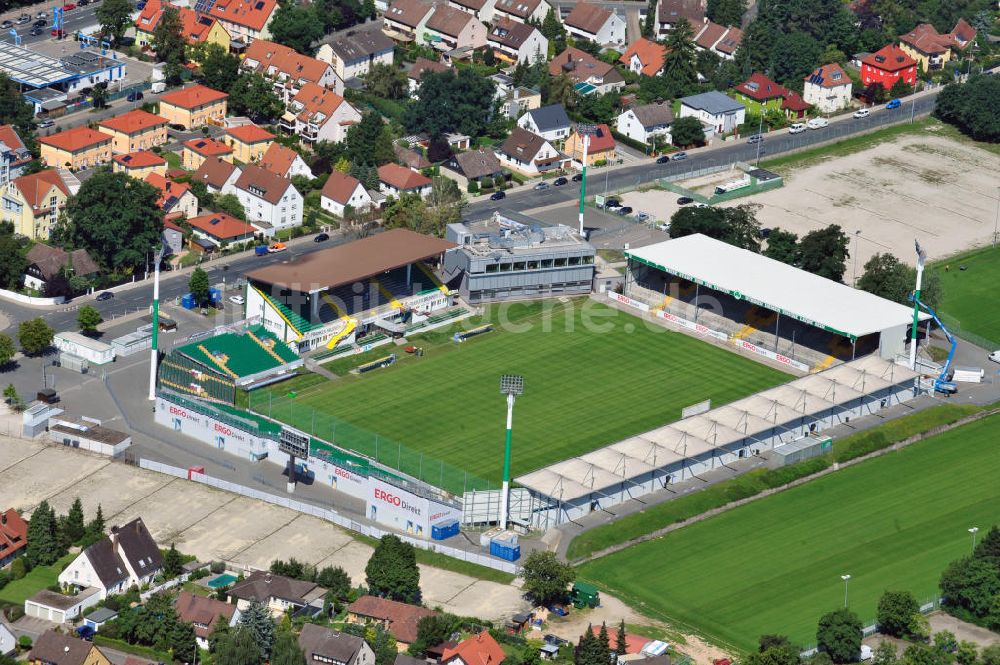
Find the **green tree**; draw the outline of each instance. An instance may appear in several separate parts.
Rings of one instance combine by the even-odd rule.
[[[102,109],[107,107],[107,102],[108,94],[106,82],[102,82],[95,84],[91,90],[91,100],[94,109]]]
[[[41,316],[21,322],[18,329],[18,340],[23,351],[27,355],[35,355],[39,354],[50,346],[53,340],[55,332]]]
[[[232,114],[246,115],[258,122],[270,120],[278,117],[284,110],[284,105],[274,92],[273,85],[260,74],[253,72],[245,72],[238,77],[229,89],[228,106]]]
[[[800,251],[800,268],[807,271],[835,281],[841,281],[846,268],[846,261],[849,254],[848,249],[849,239],[839,225],[831,225],[826,228],[812,231],[803,236],[799,243]]]
[[[240,74],[239,69],[239,58],[235,55],[230,53],[219,44],[209,43],[205,46],[204,53],[200,60],[201,75],[203,84],[216,90],[225,91],[230,90]]]
[[[896,637],[902,637],[907,634],[914,614],[919,613],[919,605],[913,595],[907,591],[896,591],[886,590],[879,600],[876,619],[880,633]]]
[[[949,654],[957,650],[958,646],[958,642],[954,634],[951,631],[943,630],[933,634],[933,640],[934,648],[946,654]]]
[[[1000,665],[1000,643],[993,643],[983,648],[980,654],[980,661],[981,665]]]
[[[774,228],[767,237],[767,245],[763,252],[763,255],[790,265],[794,266],[798,264],[799,258],[798,235],[793,232],[783,230],[779,228]]]
[[[758,206],[749,203],[731,208],[711,207],[698,208],[694,207],[683,207],[671,216],[670,237],[675,238],[700,233],[735,246],[755,252],[759,251],[760,233],[760,225],[755,216]]]
[[[65,520],[62,523],[62,530],[66,540],[70,543],[77,543],[82,539],[86,532],[86,528],[82,504],[80,498],[76,497],[67,513]]]
[[[900,662],[904,665],[950,665],[951,658],[934,649],[918,644],[912,644],[905,649]]]
[[[392,634],[380,627],[369,627],[365,634],[365,638],[375,655],[375,665],[394,665],[396,659],[398,655],[397,643]]]
[[[183,573],[183,558],[172,542],[170,547],[167,551],[163,558],[163,573],[169,579],[175,578]]]
[[[877,646],[873,651],[872,661],[871,665],[895,665],[897,661],[897,647],[891,640],[881,640]]]
[[[169,624],[168,632],[166,637],[169,649],[177,662],[189,663],[194,662],[196,653],[198,649],[194,627],[191,623],[180,621],[175,614]]]
[[[985,535],[976,546],[973,556],[978,559],[993,563],[1000,569],[1000,528],[995,525],[989,529]]]
[[[271,654],[275,637],[275,627],[269,610],[266,604],[260,601],[252,601],[246,610],[242,612],[239,621],[239,629],[236,634],[245,632],[252,636],[253,642],[257,646],[261,660],[267,660]]]
[[[95,11],[95,15],[100,25],[102,34],[113,38],[116,43],[120,42],[132,20],[131,15],[134,10],[132,0],[112,0],[99,3]]]
[[[422,617],[417,623],[417,639],[410,646],[408,650],[409,654],[416,657],[422,656],[428,647],[432,647],[445,642],[457,627],[455,617],[446,613],[440,613],[434,615]]]
[[[124,174],[101,170],[85,180],[76,196],[70,197],[66,210],[70,223],[61,228],[57,241],[62,244],[86,250],[104,270],[126,272],[145,265],[151,249],[159,245],[163,227],[163,212],[157,203],[161,191],[145,182]]]
[[[962,640],[958,644],[955,656],[955,661],[961,665],[974,665],[978,657],[978,645],[972,641]]]
[[[309,6],[299,6],[288,0],[283,0],[274,14],[269,27],[273,40],[306,55],[313,55],[312,43],[320,39],[324,33],[323,19]]]
[[[549,105],[556,104],[561,104],[567,109],[571,109],[575,107],[579,96],[575,90],[575,82],[563,73],[558,76],[548,78],[541,84],[541,94],[545,104]]]
[[[991,609],[994,596],[1000,593],[1000,572],[996,566],[987,561],[970,557],[951,562],[942,573],[939,584],[945,608],[951,611],[964,610],[979,618],[985,617]]]
[[[821,616],[818,624],[816,637],[818,647],[828,653],[834,663],[847,663],[856,661],[860,652],[863,630],[862,622],[853,612],[846,608],[841,608]]]
[[[700,121],[696,118],[692,116],[680,117],[675,121],[671,130],[671,137],[673,145],[683,148],[703,145],[705,141],[704,131]]]
[[[14,342],[8,335],[0,333],[0,370],[13,361],[16,354],[16,348]]]
[[[371,594],[403,602],[419,603],[421,595],[419,584],[420,573],[417,566],[413,546],[401,540],[396,535],[386,535],[381,538],[366,566],[366,582]]]
[[[776,39],[771,52],[771,72],[774,79],[781,84],[801,92],[804,84],[804,77],[811,73],[821,63],[820,58],[823,49],[820,43],[812,36],[803,32],[795,32],[782,35]]]
[[[241,220],[246,220],[246,213],[243,205],[235,194],[231,193],[227,193],[221,195],[215,196],[213,200],[213,206],[216,211],[223,212]]]
[[[378,166],[392,162],[396,159],[391,136],[391,131],[376,112],[368,112],[363,115],[361,121],[353,125],[348,129],[345,139],[346,158],[353,164],[360,165],[373,165]]]
[[[706,13],[707,17],[712,21],[724,26],[733,26],[737,27],[741,26],[743,13],[746,11],[746,0],[708,0],[707,4]]]
[[[175,6],[166,4],[159,21],[153,31],[153,47],[160,61],[166,63],[164,70],[166,80],[169,85],[175,85],[181,82],[182,67],[186,60],[186,42],[183,32],[183,27],[179,11]]]
[[[95,331],[97,327],[103,320],[99,311],[94,306],[86,305],[79,309],[76,319],[77,323],[81,330],[90,332]]]
[[[405,99],[408,95],[408,82],[405,74],[393,64],[379,63],[373,63],[367,74],[363,77],[367,90],[378,97],[390,99]]]
[[[199,266],[192,273],[189,279],[188,288],[190,292],[199,306],[203,306],[208,303],[210,296],[210,285],[208,276],[206,271]]]
[[[262,665],[265,661],[256,642],[253,634],[249,629],[240,628],[224,634],[222,638],[216,641],[215,650],[213,656],[213,665]]]
[[[552,603],[564,601],[568,595],[568,588],[575,578],[574,568],[569,564],[559,560],[554,552],[546,551],[534,551],[527,558],[522,568],[522,575],[524,582],[524,592],[537,604],[547,606]]]
[[[18,84],[11,80],[7,72],[0,72],[0,124],[9,124],[14,126],[19,137],[33,154],[38,155],[37,143],[34,138],[35,126],[33,105],[26,101]]]
[[[0,288],[7,289],[16,289],[23,278],[24,271],[27,267],[27,263],[22,246],[11,233],[2,232],[0,236]]]
[[[22,400],[15,387],[13,384],[9,384],[3,391],[3,395],[5,402],[11,406],[16,411],[23,411],[23,405]]]
[[[665,79],[669,98],[675,98],[690,94],[698,86],[698,78],[695,66],[696,52],[694,41],[694,29],[688,21],[677,21],[664,42],[666,50],[661,76]]]
[[[625,655],[627,646],[625,624],[624,620],[621,620],[616,635],[615,653],[620,656]]]
[[[28,524],[25,558],[30,567],[47,566],[56,562],[64,553],[57,529],[57,521],[54,511],[44,499],[34,510]]]
[[[994,112],[996,99],[1000,98],[1000,81],[994,76],[971,76],[965,84],[952,83],[944,87],[937,96],[934,115],[943,121],[957,127],[965,134],[976,140],[994,143],[1000,141],[1000,117]]]
[[[565,28],[557,16],[554,10],[550,7],[547,12],[542,24],[540,31],[547,40],[551,42],[558,40],[565,40],[566,33]]]
[[[908,96],[913,93],[913,88],[904,78],[900,77],[893,84],[889,91],[889,96],[892,98],[900,98]]]
[[[87,538],[96,538],[103,537],[104,533],[105,524],[101,505],[99,503],[95,516],[87,526]]]
[[[493,110],[495,84],[474,68],[461,68],[456,75],[454,68],[443,72],[425,72],[422,76],[416,100],[406,108],[402,122],[410,132],[427,132],[431,137],[455,132],[477,137],[484,134]]]
[[[748,655],[743,661],[743,665],[799,665],[800,661],[799,653],[802,652],[800,648],[792,644],[785,635],[769,634],[760,636],[758,643],[758,650]]]
[[[346,601],[349,597],[352,587],[351,579],[347,572],[340,566],[327,566],[319,571],[316,578],[316,583],[320,586],[328,590],[337,601]]]
[[[284,627],[278,630],[270,660],[270,665],[306,665],[306,660],[302,650],[299,646],[296,637],[290,628]]]

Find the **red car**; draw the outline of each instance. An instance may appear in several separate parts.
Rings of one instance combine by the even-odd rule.
[[[65,11],[70,11],[76,9],[76,4],[70,3],[66,3],[68,4],[64,4],[63,9]]]
[[[54,37],[61,37],[65,35],[65,31],[64,31],[60,29],[52,29],[50,34]]]

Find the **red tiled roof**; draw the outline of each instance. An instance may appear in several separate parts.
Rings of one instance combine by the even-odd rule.
[[[899,37],[900,42],[908,45],[925,54],[941,54],[948,50],[953,42],[952,38],[950,34],[940,35],[933,25],[924,23],[917,26],[910,32]]]
[[[263,29],[272,15],[277,5],[277,0],[217,0],[208,13],[212,16],[223,21],[227,21],[259,31]]]
[[[167,124],[167,119],[140,109],[136,109],[99,122],[98,126],[103,127],[130,135],[144,131],[158,126]]]
[[[346,205],[357,188],[361,184],[359,180],[349,175],[334,170],[329,176],[322,190],[322,196],[332,200],[338,203]]]
[[[525,19],[532,15],[536,10],[541,2],[541,0],[497,0],[495,10],[516,16],[521,19]]]
[[[0,125],[0,142],[4,143],[9,148],[16,151],[19,150],[25,150],[26,148],[23,142],[12,125]]]
[[[191,139],[183,143],[183,146],[202,156],[215,156],[229,154],[233,152],[231,147],[217,140],[209,138],[201,138],[199,139]]]
[[[112,136],[89,128],[85,126],[81,126],[60,132],[51,136],[38,138],[40,143],[71,152],[76,152],[112,140]]]
[[[759,72],[754,72],[748,80],[734,87],[735,90],[757,101],[766,101],[771,99],[782,98],[788,94],[788,89],[778,84]]]
[[[310,82],[302,86],[298,94],[293,98],[293,102],[298,102],[303,105],[303,109],[298,116],[302,121],[309,121],[312,116],[317,113],[322,113],[325,117],[320,124],[324,124],[332,118],[334,114],[345,101],[343,97],[330,90],[315,83]]]
[[[592,77],[603,78],[615,70],[614,65],[599,60],[587,53],[575,47],[567,47],[563,52],[553,58],[549,63],[549,72],[551,76],[558,76],[564,74],[575,81],[583,82]]]
[[[806,76],[804,80],[809,83],[825,88],[829,88],[838,87],[844,85],[851,85],[852,81],[846,72],[836,62],[819,67],[810,74]]]
[[[710,49],[727,33],[727,28],[719,24],[709,21],[696,35],[695,42],[698,46],[704,49]]]
[[[225,133],[239,141],[246,144],[251,144],[275,139],[275,135],[256,125],[251,124],[235,127],[228,128]]]
[[[143,168],[157,166],[166,164],[166,160],[153,152],[147,151],[139,151],[135,152],[113,156],[113,160],[117,163],[128,168]]]
[[[144,7],[137,16],[135,24],[138,29],[147,32],[152,32],[155,28],[162,16],[164,8],[163,3],[159,0],[148,0]]]
[[[741,42],[743,35],[743,31],[735,27],[730,27],[722,38],[718,43],[715,48],[719,52],[730,55],[734,54]]]
[[[796,92],[790,90],[784,98],[780,107],[783,110],[788,110],[798,112],[805,111],[812,107],[812,105],[808,103]]]
[[[47,213],[50,209],[49,205],[48,194],[54,186],[66,196],[70,196],[70,191],[55,169],[46,169],[35,173],[18,177],[12,181],[12,185],[20,191],[25,202],[32,207],[35,214]]]
[[[648,76],[656,75],[662,69],[667,51],[666,46],[642,37],[631,44],[620,58],[619,61],[628,67],[634,54],[642,64],[641,74]]]
[[[179,183],[171,181],[156,173],[151,173],[144,178],[147,183],[159,189],[161,193],[157,205],[164,210],[169,212],[168,208],[172,208],[183,195],[190,191],[190,186],[186,183]],[[170,202],[171,197],[176,200]]]
[[[420,188],[428,186],[432,184],[431,180],[425,176],[401,165],[391,163],[379,167],[378,170],[379,179],[386,184],[399,190],[407,190]]]
[[[282,177],[287,177],[289,171],[299,154],[293,150],[278,143],[272,143],[265,152],[261,159],[260,166],[269,171]]]
[[[397,640],[408,644],[414,642],[417,638],[417,624],[422,617],[429,616],[437,616],[436,612],[425,608],[373,596],[367,595],[359,598],[347,608],[349,614],[353,614],[363,617],[368,617],[388,622],[388,630]],[[402,168],[397,165],[388,165]]]
[[[891,44],[884,47],[878,51],[869,55],[862,60],[862,64],[884,71],[892,72],[916,66],[917,62],[895,44]]]
[[[626,645],[625,654],[635,654],[640,653],[645,645],[652,641],[648,638],[632,633],[626,632]],[[595,625],[591,625],[592,633],[596,636],[598,636],[600,631],[600,626]]]
[[[172,230],[183,233],[183,229],[172,221],[170,218],[165,218],[164,223],[164,228]],[[181,213],[177,213],[178,216]],[[186,593],[185,591],[180,593]]]
[[[0,514],[0,559],[4,559],[27,546],[27,522],[12,508],[11,508]]]
[[[228,94],[199,84],[195,84],[186,88],[162,95],[160,99],[161,103],[165,103],[182,108],[189,109],[193,109],[223,100],[228,98]]]
[[[288,47],[268,40],[256,39],[249,46],[242,61],[242,66],[250,68],[263,75],[271,77],[283,74],[293,81],[314,82],[320,81],[331,65],[318,59],[303,55]]]
[[[189,44],[195,44],[200,43],[206,40],[210,31],[216,22],[215,19],[205,14],[201,14],[186,7],[179,7],[179,12],[182,25],[182,33]]]
[[[187,221],[192,227],[221,240],[248,235],[256,233],[254,227],[223,212],[214,212],[195,217]]]
[[[612,12],[598,5],[586,3],[580,0],[562,22],[566,25],[588,33],[596,35],[612,16]]]
[[[588,150],[588,155],[616,149],[616,142],[607,124],[596,124],[594,133],[590,135]]]
[[[456,647],[444,650],[441,662],[446,665],[454,659],[459,658],[464,665],[498,665],[504,661],[505,653],[497,642],[486,630],[476,635],[468,638],[459,643]]]
[[[424,72],[442,72],[446,71],[450,68],[443,63],[430,60],[419,56],[415,61],[408,73],[408,77],[419,83]]]
[[[238,167],[217,157],[207,157],[191,178],[203,183],[220,190]]]
[[[960,17],[950,34],[960,48],[964,48],[970,42],[976,38],[977,34],[977,30],[973,27],[963,18]]]
[[[181,591],[177,596],[175,607],[181,621],[194,624],[194,629],[197,636],[207,638],[215,627],[220,615],[230,622],[237,608],[235,605],[207,597],[197,595],[187,591]]]

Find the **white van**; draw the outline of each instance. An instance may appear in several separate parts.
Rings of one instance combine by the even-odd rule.
[[[788,132],[790,134],[795,134],[803,132],[806,130],[806,126],[802,123],[794,123],[790,125]]]
[[[828,120],[824,118],[813,118],[808,121],[807,126],[810,129],[817,129],[825,127],[829,124]]]

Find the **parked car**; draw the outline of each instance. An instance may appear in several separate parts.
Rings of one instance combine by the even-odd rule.
[[[998,350],[993,352],[988,355],[988,360],[993,362],[1000,363],[1000,350]]]
[[[188,131],[184,125],[177,123],[168,124],[168,128],[175,131],[183,132]]]
[[[96,296],[95,301],[105,301],[113,299],[115,297],[113,292],[108,291],[104,291]]]
[[[901,107],[901,101],[898,99],[892,99],[887,103],[885,108],[888,110],[897,109]]]
[[[240,295],[234,295],[230,296],[228,300],[232,303],[236,305],[242,305],[246,302],[244,296]]]
[[[566,184],[569,182],[567,178],[563,177],[559,177],[554,180],[553,185],[556,186],[561,186]]]
[[[609,210],[623,206],[620,200],[616,198],[610,197],[605,200],[604,204],[604,208]]]
[[[30,35],[35,36],[40,35],[44,33],[44,28],[39,26],[34,26],[29,32]]]
[[[55,121],[49,118],[42,120],[38,123],[37,127],[40,129],[48,128],[55,125]]]
[[[664,164],[669,162],[670,160],[670,156],[668,155],[661,155],[656,159],[656,163],[659,164]]]
[[[826,127],[829,125],[829,121],[824,118],[813,118],[808,121],[807,126],[810,129],[818,129]]]
[[[582,174],[578,173],[572,176],[571,180],[574,182],[578,182],[582,180]]]
[[[789,126],[788,134],[795,134],[803,132],[806,130],[806,126],[802,123],[794,123]]]
[[[60,29],[52,29],[50,33],[53,37],[61,38],[62,37],[66,34],[64,30]]]
[[[505,199],[506,195],[504,191],[500,190],[495,192],[490,196],[490,200],[494,200],[495,201]]]
[[[688,154],[684,151],[679,151],[681,152],[674,153],[671,158],[674,161],[679,161],[687,158]]]
[[[624,216],[631,214],[633,212],[633,208],[629,206],[618,207],[615,211],[618,214]]]
[[[313,241],[317,243],[328,241],[330,237],[328,233],[323,232],[314,237]]]
[[[769,228],[761,228],[759,232],[759,237],[763,239],[767,239],[771,233],[771,229]]]
[[[1,23],[0,24],[0,29],[6,30],[9,29],[13,28],[14,24],[11,20],[6,20]]]
[[[692,203],[693,199],[691,197],[683,196],[677,199],[676,202],[679,205],[686,205]]]
[[[76,9],[77,5],[73,3],[67,3],[63,5],[63,11],[70,11]]]
[[[645,212],[640,211],[635,214],[635,219],[640,222],[645,222],[651,219],[651,215]]]
[[[754,134],[747,138],[747,144],[755,144],[761,142],[764,138],[759,134]]]
[[[140,1],[136,3],[136,10],[140,11],[144,8],[146,4],[146,0],[140,0]]]
[[[854,112],[853,115],[854,118],[859,119],[867,117],[870,115],[871,111],[869,108],[861,108]]]
[[[539,182],[532,188],[535,190],[545,190],[549,188],[548,184],[544,182]]]
[[[91,0],[77,0],[77,6],[80,7],[85,6],[89,4]]]
[[[47,20],[43,18],[41,18],[36,20],[33,24],[36,27],[44,28],[47,24]]]
[[[285,251],[288,247],[282,242],[274,242],[268,248],[269,253],[275,253]]]
[[[669,232],[670,226],[669,222],[664,222],[656,225],[656,229],[657,229],[663,232]]]
[[[143,91],[131,91],[127,97],[127,101],[132,102],[141,101],[144,97]]]
[[[30,14],[23,14],[18,17],[17,23],[21,25],[29,23],[32,20]]]
[[[47,19],[48,15],[46,11],[39,11],[35,16],[36,19]]]

